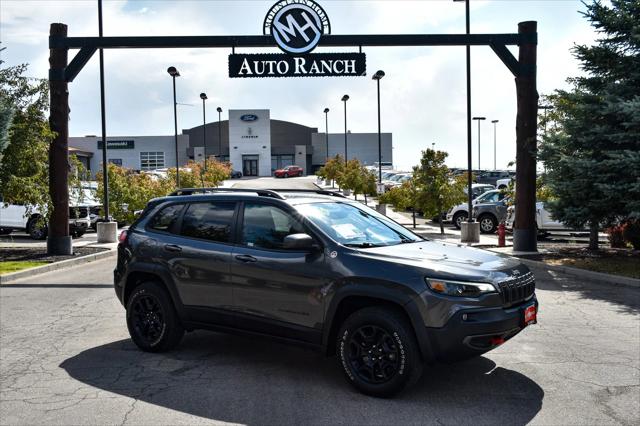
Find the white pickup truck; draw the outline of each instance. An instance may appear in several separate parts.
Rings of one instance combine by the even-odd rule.
[[[13,231],[24,231],[29,234],[31,238],[38,240],[45,239],[48,231],[46,224],[42,223],[41,218],[41,213],[34,208],[29,214],[27,207],[22,205],[4,203],[0,195],[0,235],[5,235],[9,234]],[[82,236],[86,232],[90,225],[90,207],[81,205],[79,206],[73,206],[69,208],[69,227],[70,235],[76,238]]]
[[[542,234],[557,230],[571,230],[574,228],[571,228],[565,224],[552,218],[551,214],[545,207],[545,203],[538,201],[536,204],[536,222],[538,233]],[[505,222],[505,226],[508,231],[512,231],[515,218],[515,210],[514,206],[510,206],[507,210],[507,214]]]

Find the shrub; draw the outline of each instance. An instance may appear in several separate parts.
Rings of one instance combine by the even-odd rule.
[[[614,225],[606,230],[608,235],[608,239],[612,248],[625,248],[626,244],[624,239],[623,234],[624,225]]]
[[[632,245],[635,250],[640,250],[640,220],[634,219],[630,220],[623,225],[622,233],[624,240]]]

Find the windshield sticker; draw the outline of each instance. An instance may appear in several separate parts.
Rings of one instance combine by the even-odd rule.
[[[363,238],[367,236],[359,229],[357,229],[353,224],[347,223],[345,224],[339,224],[330,226],[341,238],[348,239]]]

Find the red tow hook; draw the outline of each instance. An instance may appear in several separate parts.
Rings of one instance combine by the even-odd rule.
[[[506,233],[505,226],[504,222],[501,222],[498,227],[497,233],[498,235],[498,246],[501,247],[505,247],[506,243],[505,238]]]
[[[490,342],[492,346],[498,346],[504,343],[505,342],[504,338],[500,337],[494,337],[492,338],[491,338]]]

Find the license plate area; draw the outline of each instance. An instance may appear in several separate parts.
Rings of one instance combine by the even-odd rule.
[[[537,308],[535,302],[529,305],[524,307],[522,311],[522,319],[523,327],[529,326],[537,323]]]

